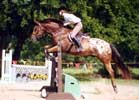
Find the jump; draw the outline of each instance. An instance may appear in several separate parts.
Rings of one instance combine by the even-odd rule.
[[[96,56],[104,65],[108,72],[110,76],[112,85],[115,92],[117,92],[117,89],[115,81],[114,71],[112,68],[111,62],[114,61],[116,65],[121,71],[122,77],[126,79],[130,79],[131,78],[130,73],[128,67],[125,66],[118,51],[117,50],[113,45],[101,39],[97,38],[92,38],[89,36],[85,36],[80,32],[77,37],[81,44],[82,48],[82,50],[80,51],[78,51],[78,47],[75,45],[74,44],[70,38],[69,37],[69,33],[73,30],[69,28],[63,26],[63,22],[59,20],[50,18],[47,19],[42,21],[35,21],[36,25],[35,25],[31,36],[34,41],[45,35],[49,34],[51,35],[54,42],[50,45],[49,46],[45,46],[46,52],[46,56],[48,52],[49,53],[52,53],[57,52],[58,48],[57,44],[60,37],[61,42],[61,46],[62,52],[74,55],[85,56]]]

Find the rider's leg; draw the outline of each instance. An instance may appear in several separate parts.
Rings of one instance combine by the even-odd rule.
[[[77,38],[76,37],[72,37],[74,38],[71,38],[74,43],[77,47],[81,49],[82,48],[81,44]]]
[[[81,44],[76,38],[76,36],[78,33],[82,28],[83,27],[81,22],[80,22],[78,23],[77,23],[71,33],[71,38],[72,40],[75,44],[75,46],[76,44],[78,48],[82,49]]]

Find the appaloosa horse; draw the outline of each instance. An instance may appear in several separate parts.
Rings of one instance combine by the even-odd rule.
[[[123,78],[130,79],[131,77],[128,69],[124,64],[119,53],[115,47],[107,42],[101,39],[95,38],[90,38],[89,36],[85,36],[81,35],[76,37],[79,37],[81,44],[83,49],[80,51],[78,51],[77,47],[74,45],[73,44],[69,38],[70,37],[68,37],[71,30],[70,28],[67,28],[63,26],[63,22],[59,20],[50,18],[43,21],[35,21],[36,25],[35,26],[32,34],[32,38],[33,40],[37,40],[38,38],[43,36],[46,34],[51,34],[52,37],[54,41],[52,45],[53,46],[45,46],[45,49],[46,47],[48,53],[57,52],[58,48],[58,45],[57,45],[59,38],[61,42],[61,46],[62,52],[63,52],[75,55],[84,56],[96,56],[105,66],[110,75],[112,85],[115,92],[117,92],[116,83],[115,85],[114,76],[114,71],[112,68],[111,63],[112,59],[116,64],[117,67],[121,70]]]

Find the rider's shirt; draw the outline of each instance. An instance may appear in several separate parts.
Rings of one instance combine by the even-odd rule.
[[[67,13],[63,13],[63,14],[65,21],[64,23],[70,23],[68,22],[75,24],[82,21],[81,20],[79,17],[78,17],[72,14]]]

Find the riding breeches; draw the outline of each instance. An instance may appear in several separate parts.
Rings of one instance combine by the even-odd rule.
[[[75,37],[82,28],[83,26],[81,22],[78,22],[75,26],[73,30],[71,32],[71,37]]]

